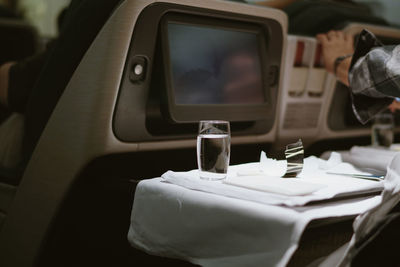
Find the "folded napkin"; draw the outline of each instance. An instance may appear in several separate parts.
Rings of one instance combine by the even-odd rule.
[[[351,164],[342,162],[339,154],[333,153],[328,161],[313,157],[309,157],[304,160],[304,167],[298,178],[277,178],[285,172],[286,161],[275,160],[267,158],[264,152],[260,158],[260,162],[256,162],[232,166],[229,167],[226,180],[220,181],[209,181],[200,179],[198,170],[193,170],[186,172],[177,172],[169,171],[161,175],[164,181],[190,189],[241,199],[272,205],[301,206],[311,202],[328,200],[339,197],[357,196],[368,193],[380,192],[383,188],[383,182],[370,181],[338,175],[331,175],[326,172],[354,173],[365,174],[356,169]]]
[[[343,153],[343,160],[350,163],[359,168],[376,174],[385,174],[388,166],[391,161],[394,157],[399,151],[384,148],[380,147],[369,147],[353,146],[348,153]]]
[[[194,170],[186,172],[178,172],[168,171],[162,175],[164,181],[190,189],[200,191],[206,192],[229,197],[253,201],[265,204],[280,205],[284,203],[287,196],[265,192],[257,191],[241,187],[226,184],[222,181],[209,181],[200,179],[199,176],[198,170]],[[230,179],[230,173],[227,179]]]
[[[245,176],[231,177],[223,181],[223,183],[230,185],[238,186],[254,190],[262,191],[290,196],[301,196],[310,194],[326,186],[326,185],[305,182],[299,179],[282,179],[284,178],[265,176],[259,175],[257,176]]]

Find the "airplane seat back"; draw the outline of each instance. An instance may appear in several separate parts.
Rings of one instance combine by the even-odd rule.
[[[65,248],[60,256],[70,257],[69,252],[75,247],[79,249],[84,242],[95,248],[105,249],[89,255],[96,255],[100,259],[107,257],[112,260],[112,247],[123,247],[115,238],[113,229],[108,229],[107,222],[113,221],[120,233],[128,220],[129,205],[126,201],[133,198],[135,180],[154,177],[156,172],[166,167],[185,168],[195,166],[196,126],[202,110],[212,116],[211,110],[223,118],[233,118],[232,145],[271,143],[275,140],[277,107],[286,39],[287,18],[282,11],[222,1],[164,0],[120,1],[109,18],[105,13],[105,25],[91,38],[83,38],[87,47],[87,52],[79,43],[75,31],[81,32],[90,20],[92,10],[88,9],[88,17],[72,22],[69,38],[55,48],[37,87],[43,85],[43,89],[34,91],[35,104],[29,109],[40,115],[31,121],[32,126],[39,125],[32,134],[32,154],[0,231],[0,266],[31,266],[49,263],[41,257],[52,244]],[[183,108],[175,102],[172,78],[168,77],[172,69],[161,69],[171,59],[172,50],[168,50],[169,25],[198,27],[212,32],[214,25],[220,35],[216,34],[217,48],[221,49],[221,36],[229,36],[236,40],[243,40],[263,60],[258,59],[257,71],[263,75],[257,77],[259,94],[257,98],[245,103],[236,102],[200,105],[191,102]],[[100,232],[86,235],[81,229],[71,232],[69,239],[73,243],[63,244],[63,227],[105,230],[107,235]],[[67,54],[67,42],[80,52],[71,56]],[[50,95],[52,103],[40,106],[40,100]],[[123,207],[121,213],[108,213],[106,207],[117,209]],[[122,180],[122,190],[113,191],[112,185],[118,184]],[[72,236],[81,232],[77,243]],[[65,90],[58,86],[59,82],[66,84]],[[61,66],[69,71],[56,71]],[[122,194],[130,194],[118,202]],[[86,1],[95,5],[100,1]],[[78,255],[86,255],[83,249]],[[75,61],[78,67],[71,68]],[[232,116],[230,110],[239,117]]]

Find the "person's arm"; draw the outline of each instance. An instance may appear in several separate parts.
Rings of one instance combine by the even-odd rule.
[[[319,34],[316,36],[317,40],[321,43],[322,47],[323,57],[326,70],[331,73],[335,74],[338,80],[347,86],[349,86],[348,74],[353,53],[354,49],[353,41],[353,37],[340,31],[331,31],[325,34]]]
[[[351,56],[347,57],[346,57],[342,60],[338,64],[336,68],[336,73],[335,73],[338,80],[347,86],[349,86],[349,77],[348,79],[349,70],[352,59]]]
[[[350,87],[352,93],[354,110],[356,111],[360,121],[364,123],[371,119],[378,113],[388,108],[392,112],[400,109],[400,105],[396,100],[400,95],[400,45],[398,46],[390,46],[374,47],[364,55],[354,59],[350,67],[349,76]]]
[[[400,103],[397,99],[395,100],[390,104],[388,108],[389,108],[389,109],[392,113],[396,111],[396,110],[400,110]]]
[[[8,105],[8,96],[9,78],[9,73],[10,67],[15,63],[11,62],[9,62],[0,66],[0,105],[7,107]]]
[[[351,57],[343,57],[349,50],[346,51],[345,47],[349,42],[344,35],[334,31],[324,34],[317,35],[317,38],[321,43],[323,47],[323,54],[327,70],[335,74],[339,80],[350,88],[350,94],[354,111],[356,116],[361,123],[366,123],[378,113],[388,108],[393,111],[400,106],[395,103],[394,97],[400,97],[400,56],[400,46],[396,47],[392,46],[383,46],[375,36],[368,31],[363,30],[360,34],[354,53]]]
[[[389,97],[395,98],[400,96],[400,45],[396,46],[385,46],[373,48],[367,53],[365,55],[358,58],[351,67],[349,71],[349,80],[353,93],[366,95],[372,97],[378,98]]]

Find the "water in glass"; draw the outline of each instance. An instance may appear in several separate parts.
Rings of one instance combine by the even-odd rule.
[[[218,180],[226,178],[227,170],[229,165],[230,153],[230,134],[200,134],[197,138],[197,153],[200,176],[202,179],[213,180]]]

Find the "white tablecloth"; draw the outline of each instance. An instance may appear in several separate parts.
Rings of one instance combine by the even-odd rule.
[[[135,195],[128,238],[132,245],[155,255],[180,258],[204,266],[285,266],[296,249],[300,238],[306,226],[311,220],[319,218],[338,217],[362,213],[378,204],[380,200],[380,196],[309,206],[293,208],[281,206],[269,205],[192,190],[176,185],[168,183],[159,178],[142,181],[138,184]]]
[[[291,191],[288,196],[285,189],[279,194],[279,183],[273,185],[275,194],[270,191],[269,184],[274,182],[275,177],[285,173],[285,162],[268,159],[263,153],[259,162],[229,167],[229,171],[227,180],[253,178],[262,174],[266,182],[262,186],[264,190],[253,190],[223,182],[204,181],[199,179],[196,170],[181,173],[167,172],[160,178],[141,181],[136,189],[128,238],[132,245],[155,255],[180,258],[204,266],[285,266],[296,249],[304,229],[311,220],[361,214],[380,203],[381,196],[360,197],[344,200],[326,201],[342,193],[351,194],[358,191],[363,192],[383,188],[383,182],[377,182],[336,175],[328,175],[327,171],[346,173],[360,173],[352,165],[342,162],[339,154],[334,153],[328,161],[313,157],[305,159],[303,171],[295,181],[323,185],[322,187],[311,187],[311,192],[304,194],[309,188]],[[249,179],[250,183],[254,187],[254,179]],[[311,201],[318,204],[305,205]]]

